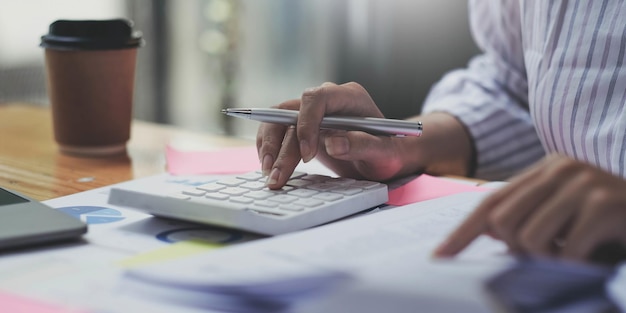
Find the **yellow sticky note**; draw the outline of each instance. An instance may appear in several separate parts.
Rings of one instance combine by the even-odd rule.
[[[136,255],[118,262],[118,265],[125,267],[134,267],[146,265],[184,257],[222,247],[222,245],[198,240],[193,240],[189,241],[183,241],[174,243],[168,246]]]

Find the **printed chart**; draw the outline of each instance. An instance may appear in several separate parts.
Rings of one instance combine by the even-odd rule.
[[[77,218],[83,221],[88,224],[101,224],[117,222],[125,219],[121,212],[117,210],[105,207],[97,206],[72,206],[68,207],[62,207],[57,209]]]

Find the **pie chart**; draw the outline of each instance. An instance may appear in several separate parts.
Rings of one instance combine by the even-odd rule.
[[[226,244],[227,243],[233,243],[243,239],[243,235],[238,231],[206,227],[191,227],[189,228],[184,228],[169,230],[158,234],[157,239],[166,242],[173,243],[182,241],[197,240],[214,243]]]
[[[109,208],[97,206],[71,206],[67,207],[62,207],[57,209],[83,221],[88,224],[102,224],[116,222],[125,219],[121,212],[117,210]]]

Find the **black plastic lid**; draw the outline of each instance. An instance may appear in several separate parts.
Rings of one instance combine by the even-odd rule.
[[[142,33],[132,31],[132,22],[125,19],[113,19],[111,20],[58,20],[52,23],[49,27],[49,33],[41,37],[41,42],[40,46],[48,49],[71,50],[105,50],[135,48],[143,45]]]

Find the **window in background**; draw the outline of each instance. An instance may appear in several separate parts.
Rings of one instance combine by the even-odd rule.
[[[253,137],[259,123],[225,117],[218,113],[222,107],[267,107],[288,99],[299,97],[302,90],[329,81],[340,83],[351,81],[359,82],[367,88],[386,116],[396,118],[403,118],[420,112],[421,104],[432,84],[449,70],[465,66],[470,57],[478,52],[469,33],[467,3],[454,0],[429,1],[423,0],[327,0],[305,1],[277,0],[196,0],[188,1],[167,2],[168,36],[170,40],[168,59],[169,121],[177,125],[214,132],[224,131],[238,136]]]
[[[392,118],[405,118],[420,113],[422,104],[432,85],[440,79],[443,74],[455,68],[465,67],[470,58],[479,52],[471,36],[469,28],[467,1],[449,0],[430,1],[426,0],[348,0],[341,9],[344,23],[338,26],[339,40],[335,43],[336,63],[335,81],[357,81],[365,87],[386,116]]]
[[[302,89],[332,79],[334,67],[331,48],[335,35],[333,29],[335,0],[302,1],[280,0],[257,1],[253,0],[195,0],[188,1],[167,2],[169,50],[167,56],[169,122],[193,129],[214,132],[222,132],[244,136],[252,136],[256,131],[257,124],[253,122],[237,124],[232,118],[228,118],[219,113],[222,107],[267,107],[289,98],[298,97]]]

